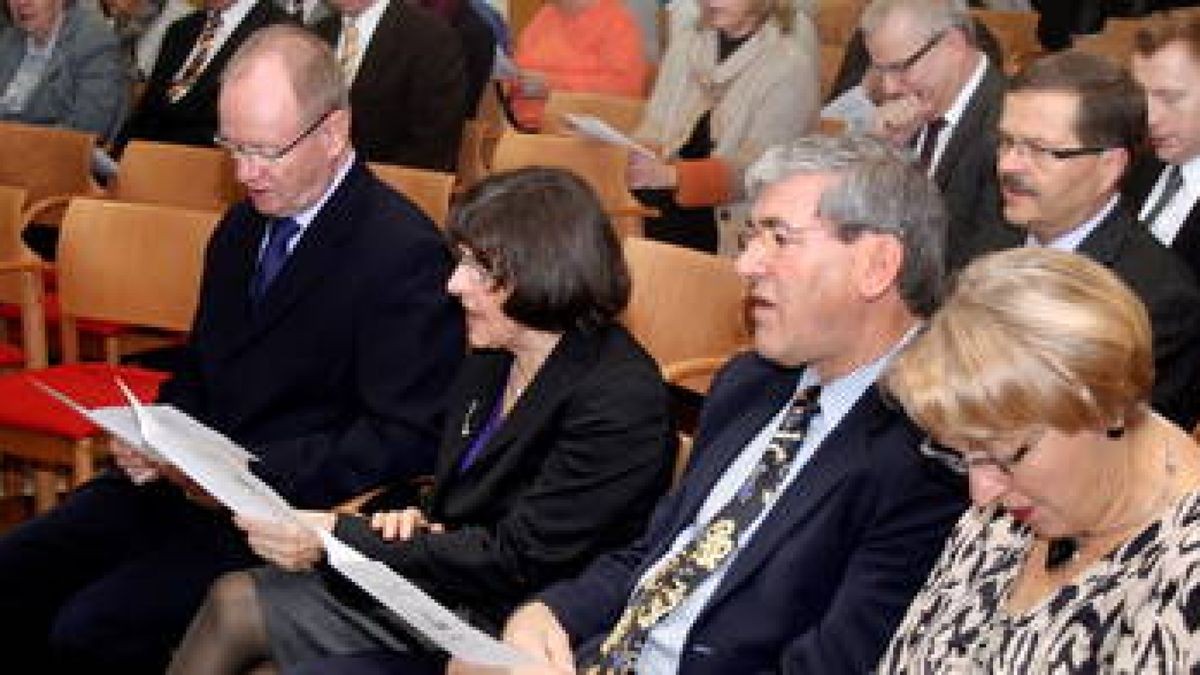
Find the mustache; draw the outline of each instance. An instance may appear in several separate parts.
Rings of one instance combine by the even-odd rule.
[[[1021,176],[1011,173],[1001,173],[998,177],[998,182],[1003,189],[1018,194],[1031,197],[1035,197],[1039,194],[1036,189],[1024,180]]]

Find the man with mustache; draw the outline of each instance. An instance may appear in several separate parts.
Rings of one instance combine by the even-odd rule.
[[[1182,257],[1196,275],[1200,275],[1200,12],[1192,10],[1157,14],[1144,22],[1137,34],[1132,64],[1132,74],[1146,91],[1150,141],[1154,156],[1138,163],[1132,172],[1126,190],[1140,220],[1158,240]]]
[[[1188,267],[1136,222],[1119,192],[1133,152],[1142,142],[1146,127],[1146,102],[1141,89],[1125,70],[1102,57],[1076,52],[1063,52],[1035,61],[1011,81],[996,134],[997,170],[1005,219],[1014,227],[983,232],[976,242],[976,252],[1026,245],[1077,251],[1111,268],[1143,300],[1151,316],[1156,377],[1152,400],[1155,410],[1188,429],[1197,419],[1196,385],[1200,371],[1200,292]]]

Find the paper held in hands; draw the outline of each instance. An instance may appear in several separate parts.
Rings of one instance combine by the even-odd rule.
[[[130,405],[87,409],[61,392],[35,379],[32,384],[130,446],[141,449],[155,460],[173,465],[233,512],[250,518],[304,523],[281,496],[248,469],[253,456],[234,442],[169,405],[142,405],[118,377],[116,382]],[[533,659],[464,622],[414,585],[383,564],[367,558],[323,530],[317,530],[326,548],[329,564],[398,615],[415,631],[459,659],[486,666],[507,667],[530,664]]]
[[[628,148],[632,151],[651,159],[658,159],[658,155],[645,146],[639,143],[599,118],[593,116],[565,113],[563,117],[579,135]]]

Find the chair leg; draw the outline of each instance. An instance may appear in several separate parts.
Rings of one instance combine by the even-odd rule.
[[[71,478],[71,487],[77,487],[91,478],[94,473],[94,456],[93,451],[95,444],[93,438],[84,438],[77,442],[74,451],[74,468]]]
[[[34,501],[35,513],[40,514],[48,512],[57,504],[58,496],[59,475],[55,469],[40,467],[34,469]]]

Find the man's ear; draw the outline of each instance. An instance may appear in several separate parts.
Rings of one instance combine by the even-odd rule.
[[[897,285],[904,259],[904,248],[902,243],[897,237],[888,234],[868,232],[861,235],[856,245],[855,266],[855,278],[858,290],[863,297],[874,299],[883,295]]]

